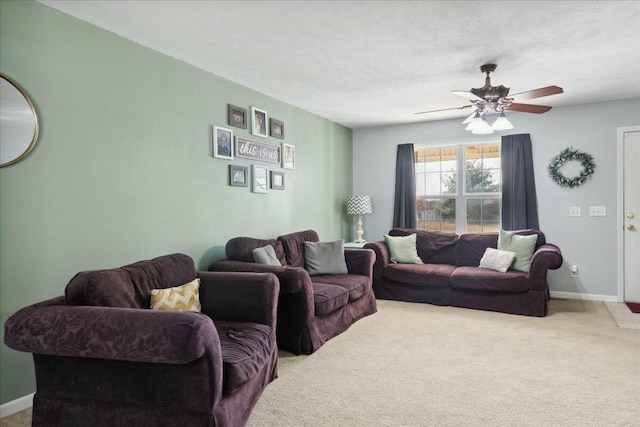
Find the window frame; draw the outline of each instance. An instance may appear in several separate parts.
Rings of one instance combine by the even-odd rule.
[[[487,140],[470,142],[460,142],[444,144],[416,144],[416,151],[432,150],[439,149],[456,148],[456,193],[442,193],[442,187],[440,194],[436,195],[430,194],[418,195],[418,189],[416,185],[416,209],[422,200],[436,200],[455,199],[455,234],[461,234],[468,233],[467,228],[467,204],[470,199],[498,199],[498,214],[499,216],[498,227],[501,227],[502,219],[501,214],[502,192],[502,186],[501,167],[497,168],[499,175],[499,191],[493,192],[467,193],[467,187],[466,148],[473,146],[480,147],[492,145],[498,145],[500,154],[501,139],[492,139]],[[420,226],[421,221],[426,223],[427,220],[421,218],[420,210],[418,210],[418,222],[417,227],[420,229],[427,229]],[[486,231],[482,230],[478,233],[488,233],[495,232],[495,230]],[[442,216],[440,216],[440,230],[442,230]],[[425,182],[424,189],[426,193],[427,187]],[[415,174],[417,179],[418,173],[416,170]],[[426,171],[419,174],[426,174]],[[440,172],[442,177],[442,169]]]

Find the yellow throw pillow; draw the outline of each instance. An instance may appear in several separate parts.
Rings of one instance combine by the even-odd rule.
[[[199,299],[199,291],[200,281],[198,277],[191,282],[177,287],[161,289],[153,289],[151,292],[151,309],[155,310],[176,311],[192,311],[201,312],[201,305]]]

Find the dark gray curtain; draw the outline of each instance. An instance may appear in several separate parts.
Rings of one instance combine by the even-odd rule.
[[[393,223],[393,227],[409,228],[413,229],[417,228],[417,216],[416,195],[415,172],[414,148],[413,144],[402,144],[397,146],[396,172],[395,195]]]
[[[516,135],[506,135],[502,137],[501,152],[502,184],[502,226],[503,230],[539,229],[536,192],[534,178],[531,138],[529,134],[520,134]]]

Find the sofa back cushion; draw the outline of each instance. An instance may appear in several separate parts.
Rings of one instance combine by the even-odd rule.
[[[392,228],[389,233],[390,236],[407,236],[415,233],[417,235],[416,244],[417,253],[424,263],[439,264],[446,264],[455,265],[456,259],[456,247],[459,236],[455,234],[429,231],[401,228]]]
[[[474,233],[460,234],[460,237],[456,249],[456,260],[455,264],[459,266],[469,266],[478,267],[487,247],[497,249],[498,233],[488,233],[484,234]],[[541,231],[530,229],[525,230],[519,230],[512,232],[519,235],[530,235],[537,234],[536,249],[547,242],[544,235]]]
[[[276,239],[282,243],[286,257],[287,264],[291,266],[304,268],[305,264],[304,247],[304,242],[319,242],[319,236],[315,231],[311,230],[296,232],[280,236]]]
[[[151,290],[179,286],[193,281],[196,277],[195,264],[191,258],[183,254],[172,254],[145,261],[141,261],[119,268],[80,272],[69,282],[65,290],[66,302],[70,305],[80,305],[103,306],[131,308],[150,308]]]
[[[226,245],[225,249],[227,259],[237,261],[254,262],[253,250],[259,248],[269,245],[273,247],[275,251],[276,257],[282,265],[287,265],[284,249],[282,243],[275,239],[258,239],[247,237],[237,237],[229,240]]]

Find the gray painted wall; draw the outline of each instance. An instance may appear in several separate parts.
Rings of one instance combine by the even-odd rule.
[[[20,163],[0,169],[0,314],[2,323],[21,307],[59,295],[76,272],[83,270],[115,267],[169,253],[182,252],[192,257],[200,269],[224,255],[224,245],[229,238],[241,235],[266,238],[313,227],[324,241],[349,236],[350,220],[342,208],[352,189],[352,134],[351,130],[153,51],[34,2],[1,2],[0,7],[0,70],[17,81],[32,97],[40,117],[41,133],[34,151]],[[296,146],[296,170],[284,170],[286,190],[261,194],[252,194],[249,188],[227,186],[229,164],[249,165],[256,162],[238,159],[231,161],[212,158],[212,126],[227,124],[227,103],[248,108],[255,105],[286,124],[286,142]],[[2,404],[35,391],[32,356],[0,345],[0,393]],[[233,128],[237,135],[250,136],[248,131]],[[268,142],[279,144],[280,140],[269,138]]]
[[[510,131],[478,137],[465,130],[461,119],[354,130],[354,194],[371,195],[374,213],[363,217],[366,240],[380,240],[392,227],[396,146],[401,143],[430,144],[434,145],[456,141],[474,143],[499,139],[502,134],[530,133],[532,141],[540,226],[550,243],[557,244],[562,250],[565,262],[562,268],[548,273],[551,291],[591,295],[589,297],[615,297],[617,293],[616,273],[617,263],[616,196],[617,192],[616,137],[617,128],[640,124],[640,98],[622,101],[588,104],[572,107],[556,108],[542,115],[515,113],[509,116],[515,128]],[[548,175],[547,168],[549,161],[563,149],[569,146],[587,152],[595,157],[596,171],[591,180],[575,189],[562,188],[555,184]],[[605,205],[607,210],[607,217],[588,217],[588,206]],[[569,206],[581,206],[582,217],[568,217]],[[571,278],[568,267],[573,264],[579,266],[579,278]],[[567,176],[575,176],[566,168]]]

